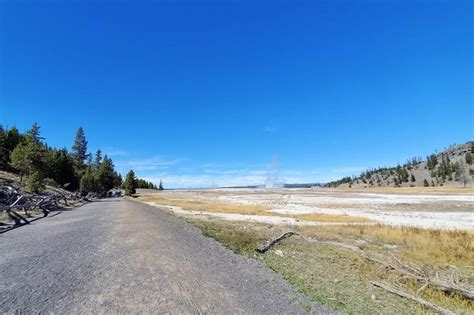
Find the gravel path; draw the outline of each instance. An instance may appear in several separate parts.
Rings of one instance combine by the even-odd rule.
[[[70,211],[59,212],[44,219],[0,235],[0,313],[113,313],[221,314],[226,313],[269,314],[305,313],[304,305],[311,305],[315,313],[327,313],[331,311],[310,301],[296,291],[278,275],[256,261],[233,253],[211,239],[205,237],[194,227],[153,207],[130,201],[116,199],[92,203]]]

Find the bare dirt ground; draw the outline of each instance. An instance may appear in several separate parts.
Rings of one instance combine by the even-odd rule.
[[[470,188],[462,188],[458,188],[373,189],[358,190],[316,189],[221,189],[199,190],[172,190],[155,193],[164,199],[240,205],[261,205],[267,209],[267,213],[252,216],[245,213],[226,213],[199,211],[191,211],[187,209],[174,206],[169,208],[172,212],[197,216],[202,215],[217,217],[221,219],[235,221],[251,221],[278,224],[305,224],[314,225],[319,223],[314,221],[310,222],[292,217],[293,215],[320,214],[360,217],[376,222],[390,225],[440,229],[451,229],[470,230],[474,229],[474,189]],[[348,224],[343,222],[339,223],[335,222],[325,224]],[[144,192],[147,196],[149,191]]]

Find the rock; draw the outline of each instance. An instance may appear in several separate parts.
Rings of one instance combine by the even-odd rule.
[[[376,298],[376,297],[373,293],[371,296],[372,301],[373,300],[377,299]]]
[[[276,250],[275,253],[275,255],[282,257],[284,256],[284,252],[283,254],[282,250]]]

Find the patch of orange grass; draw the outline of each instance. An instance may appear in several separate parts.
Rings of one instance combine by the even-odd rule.
[[[136,199],[143,201],[152,202],[162,205],[174,206],[179,207],[185,210],[202,211],[210,212],[231,213],[236,213],[254,215],[271,215],[271,213],[267,212],[268,208],[262,205],[249,205],[231,204],[212,202],[208,202],[197,200],[169,199],[158,196],[140,196]]]
[[[268,212],[269,208],[263,205],[246,205],[210,202],[199,200],[177,199],[169,199],[159,196],[140,196],[136,198],[142,201],[153,202],[162,205],[181,207],[184,210],[225,213],[233,213],[251,215],[278,216],[281,217],[293,218],[298,220],[322,222],[351,222],[355,223],[362,222],[369,222],[369,220],[361,217],[356,217],[344,215],[318,214],[285,214],[272,212]]]
[[[425,265],[441,267],[451,264],[458,266],[471,266],[474,259],[474,233],[469,231],[430,230],[411,227],[395,227],[379,224],[374,225],[348,225],[343,227],[339,226],[327,226],[315,228],[310,226],[300,227],[306,234],[322,239],[334,239],[340,241],[363,239],[369,239],[382,244],[389,244],[396,245],[404,259]]]

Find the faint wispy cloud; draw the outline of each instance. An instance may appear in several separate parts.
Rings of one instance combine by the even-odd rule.
[[[271,122],[270,122],[266,124],[263,129],[265,133],[269,133],[271,134],[277,132],[279,128],[278,127],[277,125]]]
[[[150,171],[162,169],[167,169],[172,166],[174,166],[186,159],[168,159],[164,157],[160,156],[153,156],[155,157],[140,159],[134,159],[123,161],[119,161],[116,163],[117,167],[124,169],[132,169],[135,171]]]
[[[121,149],[110,147],[112,148],[108,148],[104,149],[103,153],[108,155],[110,157],[130,156],[129,152],[126,151]]]

